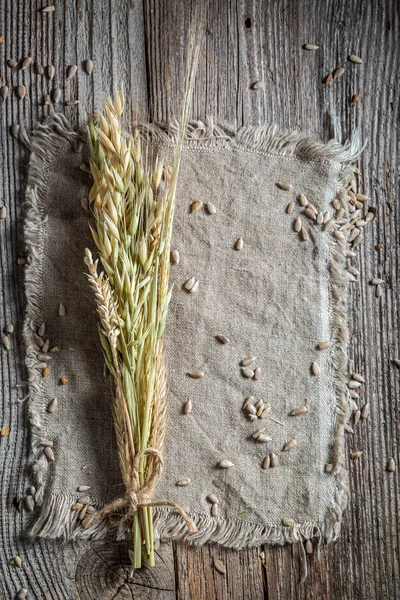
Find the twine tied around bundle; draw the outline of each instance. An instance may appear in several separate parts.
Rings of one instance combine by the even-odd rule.
[[[110,517],[122,509],[126,511],[118,517],[116,524],[120,525],[125,522],[132,519],[133,515],[139,508],[146,507],[169,506],[179,513],[186,525],[190,533],[195,533],[198,529],[193,521],[177,503],[165,500],[159,500],[151,501],[150,499],[161,476],[164,463],[162,455],[160,451],[154,448],[147,448],[140,451],[135,455],[133,463],[133,478],[132,487],[127,490],[124,496],[116,499],[94,514],[84,516],[82,524],[84,528],[88,528],[96,521],[104,517]],[[140,487],[139,469],[139,465],[142,458],[147,455],[152,457],[152,471],[147,483]]]

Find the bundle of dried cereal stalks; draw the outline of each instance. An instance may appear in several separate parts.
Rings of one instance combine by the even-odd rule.
[[[132,521],[133,549],[131,555],[133,567],[141,567],[142,555],[154,566],[154,543],[152,505],[170,505],[180,512],[190,530],[195,531],[195,525],[175,503],[150,500],[164,465],[162,455],[166,416],[166,372],[162,341],[172,289],[169,289],[170,247],[177,181],[183,141],[188,121],[200,46],[192,34],[189,48],[178,138],[170,166],[157,159],[151,166],[142,149],[142,140],[137,131],[129,138],[121,130],[121,117],[124,107],[124,95],[121,91],[105,102],[104,112],[89,124],[90,166],[94,181],[89,198],[95,224],[91,230],[100,258],[95,260],[87,248],[85,261],[89,271],[89,281],[94,291],[100,320],[99,333],[106,365],[113,378],[113,413],[120,463],[126,494],[95,514],[85,517],[84,527],[88,527],[98,518],[117,515],[119,523]]]

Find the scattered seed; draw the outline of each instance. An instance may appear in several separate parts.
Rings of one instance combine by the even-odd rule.
[[[5,350],[9,350],[10,348],[10,344],[9,339],[7,335],[3,335],[2,338],[2,343]]]
[[[175,249],[175,250],[172,251],[170,257],[171,263],[178,265],[180,261],[180,258],[179,251]]]
[[[328,473],[333,471],[333,464],[331,463],[329,463],[325,465],[325,472],[327,472]]]
[[[267,455],[264,460],[262,464],[262,468],[265,469],[265,470],[270,468],[271,463],[271,459],[269,455]]]
[[[286,527],[293,527],[294,525],[294,520],[286,517],[282,519],[282,525]]]
[[[275,453],[271,453],[270,456],[270,464],[271,468],[273,468],[279,466],[279,460],[276,454]]]
[[[370,410],[370,406],[369,403],[366,403],[363,407],[361,413],[361,418],[363,419],[367,419],[369,415]]]
[[[345,238],[344,234],[340,231],[338,230],[334,230],[333,232],[333,236],[338,240],[344,240]]]
[[[352,412],[355,412],[359,410],[359,408],[357,404],[354,399],[353,399],[351,403],[352,408]],[[359,397],[358,394],[357,397]]]
[[[3,437],[8,437],[9,433],[9,427],[7,426],[2,426],[0,429],[0,436]]]
[[[370,199],[369,198],[369,197],[365,195],[360,193],[356,193],[356,199],[360,201],[360,202],[364,202]]]
[[[307,206],[304,211],[304,214],[309,218],[312,220],[316,220],[316,213],[308,206]]]
[[[310,51],[314,51],[320,48],[319,47],[319,46],[312,44],[306,44],[303,46],[306,50]]]
[[[390,458],[388,461],[387,466],[387,470],[390,472],[395,472],[396,468],[396,464],[394,458]]]
[[[345,71],[344,67],[341,66],[334,70],[333,75],[334,78],[338,78],[342,76],[343,75]]]
[[[195,371],[188,372],[187,375],[192,378],[196,379],[203,378],[204,376],[204,372],[200,370],[193,370]]]
[[[287,214],[292,214],[294,210],[295,206],[295,204],[292,200],[287,206],[286,211]]]
[[[40,63],[36,63],[35,66],[35,71],[37,75],[43,75],[44,73],[44,68]]]
[[[226,571],[227,573],[226,567],[223,562],[218,559],[214,559],[214,566],[217,571],[222,574],[226,574]]]
[[[332,74],[329,74],[325,77],[324,81],[327,85],[328,84],[332,82],[333,78]]]
[[[359,94],[354,94],[352,97],[352,102],[354,103],[358,103],[360,101],[360,97]]]
[[[363,62],[361,58],[356,55],[350,55],[349,58],[350,61],[357,64],[362,64]]]
[[[206,203],[205,207],[207,211],[210,215],[216,214],[217,211],[215,206],[213,203],[209,202],[207,203]]]
[[[51,13],[55,11],[55,6],[53,5],[49,5],[41,10],[42,13]]]
[[[354,427],[359,422],[361,415],[361,414],[360,410],[357,410],[354,414]]]
[[[44,377],[48,377],[50,373],[49,367],[45,367],[42,372],[42,376]]]
[[[78,492],[86,492],[90,490],[90,486],[84,485],[80,486],[77,489]]]
[[[13,557],[10,562],[16,566],[19,567],[21,567],[22,561],[21,557],[17,555]]]
[[[241,369],[242,375],[246,378],[253,378],[254,376],[254,371],[248,367],[245,367]]]
[[[352,427],[346,423],[344,426],[344,428],[347,433],[352,433],[350,434],[354,433],[354,431]]]
[[[47,408],[47,412],[51,414],[53,414],[57,412],[58,406],[58,402],[57,398],[54,398],[49,404]]]
[[[218,510],[218,505],[219,504],[215,503],[213,504],[212,504],[210,512],[211,512],[211,516],[215,517],[218,516],[219,508]]]
[[[352,375],[352,379],[361,383],[365,383],[365,379],[358,373],[353,373]]]
[[[224,459],[218,463],[219,468],[227,469],[233,467],[234,465],[230,460]]]
[[[189,399],[188,401],[184,403],[183,409],[183,413],[185,414],[189,414],[192,413],[192,403]]]
[[[69,79],[73,77],[77,71],[78,68],[77,65],[73,64],[74,65],[69,65],[67,68],[67,79]]]
[[[301,231],[302,227],[302,223],[300,217],[297,217],[294,222],[294,229],[298,234]]]
[[[368,212],[365,217],[366,224],[367,223],[372,222],[375,218],[375,213],[371,212]]]
[[[196,280],[191,288],[190,288],[189,292],[192,293],[196,293],[198,290],[199,284],[199,280]]]
[[[51,100],[50,99],[50,95],[46,94],[43,97],[43,106],[47,106],[50,105]]]
[[[41,370],[47,367],[47,364],[44,362],[41,362],[37,363],[32,367],[38,370]]]
[[[257,357],[255,356],[249,356],[242,360],[240,363],[241,366],[246,367],[250,365],[251,364],[256,361]]]
[[[375,295],[378,299],[379,298],[382,296],[382,287],[379,285],[377,285],[375,289]]]
[[[276,186],[277,185],[280,189],[287,191],[291,190],[293,188],[292,184],[283,182],[277,182]]]
[[[48,459],[48,460],[53,461],[55,460],[54,453],[51,447],[45,447],[44,449],[44,453]]]
[[[54,444],[53,441],[49,440],[42,440],[39,445],[43,447],[53,447]]]
[[[295,439],[291,439],[284,445],[283,450],[285,452],[291,451],[293,449],[297,446],[297,443]]]
[[[240,238],[236,241],[235,245],[235,249],[239,251],[243,249],[244,243],[243,239],[241,238]]]
[[[203,204],[202,201],[199,200],[194,202],[191,205],[191,213],[194,213],[199,211]]]
[[[218,504],[219,502],[218,498],[213,494],[209,494],[206,498],[207,501],[212,504]]]
[[[81,521],[85,518],[87,510],[87,505],[85,505],[81,510],[79,513],[79,520],[81,520]]]
[[[261,369],[260,367],[256,367],[256,369],[254,371],[254,380],[258,381],[260,379],[261,375]]]
[[[323,342],[319,342],[317,347],[319,350],[323,350],[329,348],[331,344],[331,342],[329,341],[321,341]]]
[[[63,317],[64,315],[65,317],[66,311],[64,306],[61,302],[59,305],[59,316]]]
[[[316,376],[320,374],[320,368],[318,364],[314,361],[311,366],[311,369],[314,376]]]
[[[304,405],[303,405],[296,408],[289,413],[292,416],[299,416],[307,412],[307,407]]]
[[[0,96],[3,101],[7,98],[9,91],[9,89],[7,85],[5,85],[0,87]]]
[[[91,503],[91,499],[90,496],[83,496],[79,498],[79,502],[83,505],[87,505]]]
[[[255,90],[264,89],[265,89],[265,82],[261,80],[259,81],[257,81],[252,84],[251,89]]]
[[[33,60],[31,56],[28,56],[23,60],[21,65],[20,70],[24,70],[30,67],[32,63],[32,59]]]
[[[187,280],[184,284],[184,288],[188,291],[190,291],[194,285],[196,280],[194,279],[196,278],[192,277],[191,278]]]
[[[190,479],[188,478],[184,478],[184,479],[177,481],[175,485],[179,487],[187,487],[190,483]]]
[[[48,339],[43,343],[42,347],[42,351],[43,353],[47,353],[47,352],[49,348],[49,339]]]
[[[20,588],[20,589],[17,594],[17,600],[25,600],[26,597],[27,599],[28,591],[26,588]]]
[[[309,234],[307,230],[303,227],[302,228],[300,234],[303,241],[308,241],[309,239]]]
[[[353,243],[353,247],[355,247],[361,244],[363,240],[363,235],[360,233],[354,238]]]
[[[308,203],[308,201],[307,197],[303,194],[301,193],[298,198],[298,201],[302,207],[307,207]]]
[[[34,498],[30,495],[27,495],[24,500],[24,504],[26,509],[30,512],[31,512],[34,510],[35,506],[35,502]]]
[[[351,453],[351,458],[354,460],[356,460],[360,458],[363,453],[362,451],[355,451]]]
[[[256,415],[257,413],[257,409],[251,404],[246,407],[246,411],[250,414],[248,415]]]
[[[254,438],[259,442],[262,443],[266,443],[272,441],[272,438],[266,434],[262,433],[261,433],[256,437],[258,438]]]
[[[307,541],[306,539],[305,547],[306,553],[310,555],[313,553],[313,545],[311,540],[309,538]]]
[[[51,353],[58,352],[61,350],[61,345],[57,345],[53,347],[50,351]]]
[[[264,406],[260,416],[261,420],[262,419],[266,418],[267,416],[270,412],[272,407],[271,406],[269,403],[266,403]]]
[[[215,336],[218,341],[222,344],[227,344],[229,343],[229,339],[223,335],[219,334]]]
[[[14,325],[12,324],[7,324],[6,329],[7,333],[12,334],[14,331]]]
[[[67,385],[69,384],[69,380],[68,377],[62,377],[60,380],[61,384],[63,385]]]
[[[24,85],[18,85],[16,89],[17,94],[19,97],[20,98],[24,98],[26,95],[26,89]]]
[[[54,88],[52,92],[52,95],[53,103],[56,104],[60,101],[61,97],[61,90],[58,88]]]
[[[52,80],[54,78],[55,74],[55,67],[51,64],[47,66],[47,75],[50,80]]]
[[[81,153],[83,149],[84,145],[83,141],[81,138],[77,138],[75,142],[75,147],[74,149],[76,153]]]
[[[65,102],[66,107],[67,106],[75,106],[79,104],[79,100],[75,99],[72,99]]]
[[[98,511],[97,510],[94,506],[88,505],[85,506],[87,507],[86,512],[89,514],[94,514]]]
[[[10,68],[11,67],[13,69],[18,66],[18,61],[14,59],[9,59],[7,62]]]
[[[360,381],[352,380],[350,380],[347,384],[350,390],[351,389],[355,389],[360,387],[361,385]]]
[[[80,502],[76,502],[71,506],[71,510],[75,511],[80,510],[82,509],[84,505],[81,503]]]
[[[322,225],[324,222],[324,214],[323,212],[319,212],[317,215],[316,220],[317,224]]]
[[[90,59],[89,59],[84,62],[84,68],[85,72],[89,75],[92,73],[94,65],[92,60]]]

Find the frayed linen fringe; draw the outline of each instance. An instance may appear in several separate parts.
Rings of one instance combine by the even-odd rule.
[[[80,135],[71,130],[64,116],[57,114],[51,117],[29,137],[25,134],[20,137],[32,152],[26,198],[25,236],[29,257],[25,276],[27,300],[27,308],[24,332],[30,388],[29,416],[31,425],[31,450],[33,469],[37,485],[36,502],[43,505],[31,531],[31,535],[45,538],[78,539],[104,538],[110,528],[108,520],[100,520],[87,529],[83,528],[77,514],[70,509],[76,498],[68,495],[44,494],[50,464],[40,444],[46,438],[42,418],[46,397],[43,380],[33,367],[40,349],[36,332],[43,319],[42,269],[46,218],[44,200],[48,167],[63,139],[72,142]],[[348,487],[348,475],[344,465],[344,427],[352,413],[347,384],[348,367],[347,350],[348,343],[347,302],[349,280],[346,264],[350,244],[347,239],[338,240],[332,236],[331,253],[331,335],[335,373],[337,412],[332,453],[333,473],[336,485],[332,506],[323,523],[296,523],[291,529],[280,524],[263,525],[229,517],[225,518],[193,513],[189,514],[198,527],[198,532],[190,535],[179,516],[169,509],[161,508],[155,509],[155,523],[157,534],[161,539],[184,540],[195,545],[214,542],[236,549],[268,543],[273,544],[298,543],[315,537],[329,542],[337,539],[340,531],[343,511],[347,505]],[[232,147],[260,153],[294,157],[306,161],[347,163],[355,160],[363,150],[358,131],[342,145],[339,140],[341,136],[339,121],[334,119],[335,138],[326,144],[312,140],[299,133],[282,133],[274,126],[245,127],[233,134],[214,124],[212,118],[204,121],[193,121],[188,125],[185,146],[199,149],[212,147],[225,148]],[[167,126],[150,124],[137,127],[144,138],[170,145],[177,141],[178,123],[172,123]],[[341,179],[337,196],[345,209],[347,206],[347,187],[356,174],[352,166],[344,164],[341,170]],[[118,528],[117,539],[123,539],[128,531]],[[332,223],[326,230],[333,232],[339,225]]]

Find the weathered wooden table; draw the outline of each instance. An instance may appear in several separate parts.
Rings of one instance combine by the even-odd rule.
[[[283,128],[299,128],[326,141],[328,134],[329,113],[338,115],[346,132],[358,125],[369,144],[360,161],[365,189],[378,216],[368,231],[357,262],[362,277],[351,288],[353,342],[350,352],[357,369],[366,375],[365,397],[371,404],[370,419],[347,438],[347,450],[363,448],[363,459],[350,465],[351,497],[340,542],[307,559],[309,574],[307,581],[299,587],[300,564],[298,547],[264,548],[265,560],[260,559],[261,548],[238,553],[210,545],[198,550],[180,544],[162,545],[155,569],[138,572],[133,582],[128,581],[128,558],[126,545],[99,542],[76,545],[25,541],[22,536],[28,519],[12,507],[13,498],[22,496],[30,482],[27,474],[28,452],[26,390],[18,385],[26,379],[21,332],[24,309],[23,267],[16,260],[24,245],[22,230],[24,181],[26,172],[26,155],[9,133],[11,124],[22,121],[29,129],[50,112],[42,103],[42,96],[59,86],[63,100],[80,99],[77,106],[56,105],[76,125],[85,121],[87,114],[100,106],[104,97],[116,86],[126,86],[129,115],[136,111],[162,121],[177,113],[184,69],[184,56],[191,12],[197,2],[161,0],[57,0],[55,13],[40,13],[45,3],[37,0],[0,0],[0,75],[9,81],[10,88],[22,83],[27,87],[27,97],[20,101],[12,90],[0,107],[1,165],[0,201],[7,206],[7,220],[0,221],[1,307],[0,326],[15,323],[10,352],[2,351],[1,382],[1,424],[10,426],[9,436],[0,440],[1,513],[0,598],[11,600],[22,585],[29,589],[29,598],[68,600],[77,597],[83,600],[163,599],[198,600],[322,599],[337,600],[400,598],[399,538],[399,475],[385,471],[387,459],[392,455],[399,464],[400,432],[400,373],[390,361],[399,355],[399,141],[400,9],[397,0],[287,0],[283,1],[209,0],[206,37],[195,93],[193,116],[211,115],[233,127],[274,121]],[[36,75],[32,68],[12,74],[5,60],[25,58],[31,50],[34,62],[55,66],[55,79]],[[364,65],[347,69],[344,75],[330,85],[323,85],[323,77],[354,53],[363,57]],[[376,299],[368,282],[372,275],[382,277],[386,281],[382,298]],[[226,577],[212,569],[213,557],[222,559],[227,565]],[[85,75],[81,62],[90,57],[95,62],[92,76]],[[66,65],[79,64],[78,75],[66,81]],[[21,569],[9,565],[12,555],[19,554],[23,561]],[[318,43],[320,50],[310,53],[301,48],[304,43]],[[266,82],[264,91],[249,88],[258,79]],[[350,102],[357,89],[361,100],[357,103]]]

